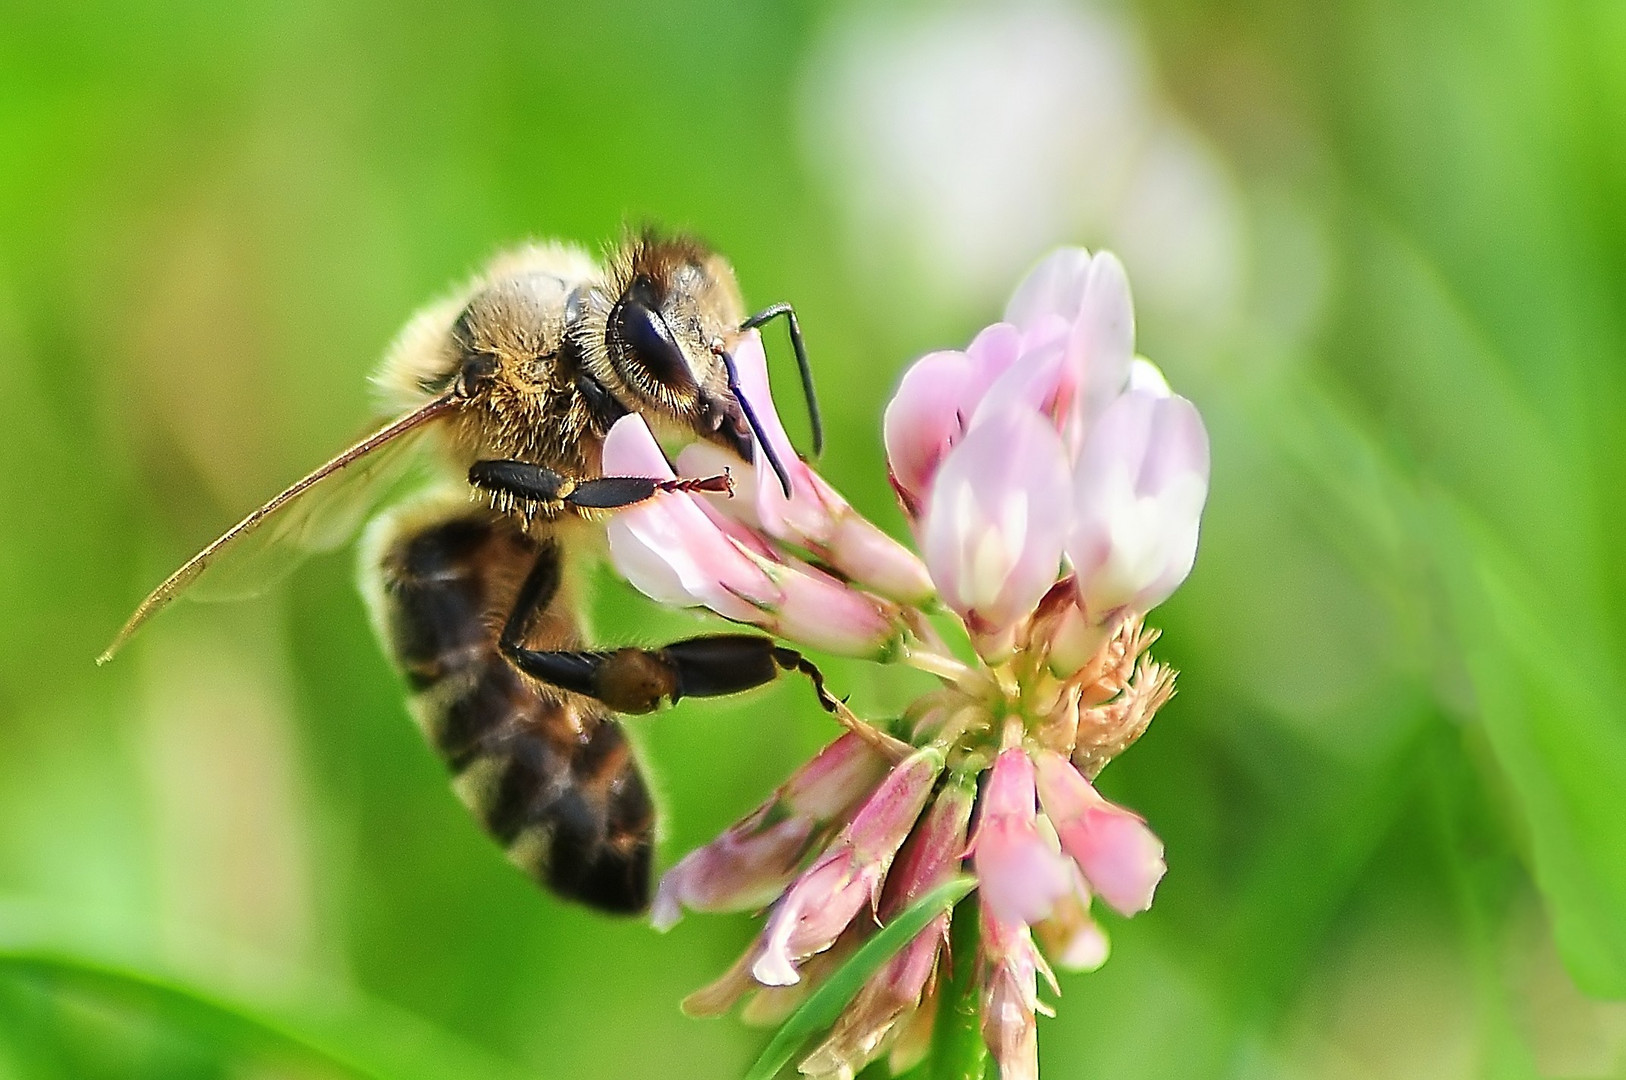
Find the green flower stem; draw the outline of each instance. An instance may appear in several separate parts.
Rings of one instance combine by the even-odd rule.
[[[950,977],[939,987],[937,1012],[929,1057],[916,1072],[921,1080],[981,1080],[988,1073],[989,1055],[981,1033],[979,981],[977,977],[977,962],[980,937],[978,896],[973,892],[955,908],[950,930]]]

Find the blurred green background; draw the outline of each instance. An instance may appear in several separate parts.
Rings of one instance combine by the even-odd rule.
[[[1149,915],[1110,924],[1116,955],[1099,974],[1065,977],[1057,1018],[1039,1022],[1045,1077],[1626,1077],[1626,499],[1626,8],[1616,0],[1405,0],[887,5],[254,3],[8,0],[0,9],[0,1077],[724,1077],[740,1075],[764,1037],[734,1021],[686,1021],[676,1002],[728,965],[751,931],[746,918],[689,918],[667,936],[562,906],[513,872],[452,798],[367,627],[348,556],[318,559],[262,601],[177,607],[105,670],[90,661],[142,592],[215,533],[361,430],[373,412],[366,374],[408,313],[509,241],[554,235],[597,244],[643,219],[695,228],[732,257],[750,301],[794,300],[813,349],[832,431],[824,471],[887,529],[903,528],[884,482],[878,416],[904,362],[989,323],[1025,267],[1056,242],[1113,246],[1136,284],[1141,347],[1206,414],[1215,474],[1196,573],[1155,617],[1183,691],[1101,786],[1145,814],[1166,842],[1170,869]],[[744,811],[833,732],[800,685],[729,703],[692,703],[635,723],[665,808],[664,865]],[[604,639],[656,641],[693,627],[604,581],[595,612]],[[832,681],[873,711],[903,700],[903,679],[835,664]]]

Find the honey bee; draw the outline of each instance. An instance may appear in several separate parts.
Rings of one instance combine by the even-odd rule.
[[[648,904],[655,820],[650,794],[617,715],[643,713],[680,698],[733,694],[797,669],[812,677],[822,703],[833,708],[815,669],[801,655],[761,635],[734,633],[694,637],[657,648],[592,649],[584,642],[570,587],[582,558],[593,557],[603,515],[671,490],[730,491],[729,476],[672,480],[602,475],[601,446],[612,423],[634,411],[659,434],[710,441],[747,464],[762,456],[789,495],[789,480],[738,385],[731,349],[741,334],[783,316],[800,369],[817,451],[823,441],[807,357],[793,308],[780,303],[748,317],[730,263],[697,239],[644,232],[626,237],[600,266],[580,247],[536,243],[502,254],[457,292],[413,316],[389,350],[375,380],[399,415],[254,511],[176,571],[141,603],[98,662],[105,662],[143,623],[181,593],[233,592],[234,579],[269,580],[277,561],[348,538],[366,510],[414,458],[440,462],[444,481],[375,519],[363,540],[362,586],[383,644],[404,676],[414,717],[453,775],[453,788],[516,864],[563,897],[610,912],[641,912]]]

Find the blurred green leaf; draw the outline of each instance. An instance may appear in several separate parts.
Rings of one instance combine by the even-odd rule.
[[[296,997],[274,1003],[203,983],[150,961],[120,955],[30,904],[0,905],[0,971],[16,975],[49,975],[111,997],[138,996],[164,1006],[189,1028],[201,1031],[213,1030],[234,1041],[289,1049],[344,1073],[373,1080],[521,1080],[519,1067],[492,1058],[413,1016],[345,988],[305,984]]]
[[[1626,739],[1619,674],[1597,648],[1597,632],[1582,619],[1554,612],[1512,558],[1461,510],[1442,500],[1436,508],[1435,538],[1454,623],[1490,745],[1512,785],[1526,828],[1535,878],[1547,902],[1561,954],[1582,989],[1600,997],[1626,997]]]
[[[829,1028],[867,980],[895,953],[911,940],[939,914],[952,907],[974,887],[976,878],[965,876],[948,882],[929,892],[861,946],[851,958],[818,987],[776,1033],[747,1074],[746,1080],[772,1080],[812,1036]]]

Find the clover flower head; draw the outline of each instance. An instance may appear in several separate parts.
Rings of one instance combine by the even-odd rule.
[[[1209,469],[1208,441],[1199,413],[1134,348],[1134,315],[1125,271],[1113,255],[1066,248],[1049,256],[1017,287],[1002,317],[962,349],[931,352],[907,369],[883,419],[889,476],[917,545],[913,551],[868,522],[793,451],[772,407],[761,344],[754,331],[741,336],[735,355],[741,385],[790,475],[789,498],[767,469],[743,468],[739,498],[676,490],[619,514],[609,525],[611,557],[623,575],[651,598],[760,627],[798,646],[925,669],[942,683],[893,719],[865,720],[836,705],[847,732],[720,838],[684,858],[662,879],[652,916],[663,929],[690,911],[766,909],[764,929],[732,969],[684,1003],[692,1013],[721,1013],[746,998],[746,1017],[779,1017],[881,925],[969,866],[980,888],[978,957],[949,956],[950,911],[942,913],[873,975],[799,1067],[805,1075],[849,1077],[887,1052],[895,1069],[909,1066],[929,1043],[933,1000],[949,963],[976,963],[984,1038],[1005,1077],[1036,1077],[1040,977],[1055,991],[1052,967],[1091,971],[1107,959],[1108,938],[1091,913],[1096,901],[1125,917],[1148,909],[1165,868],[1162,844],[1141,817],[1103,798],[1092,782],[1103,767],[1138,738],[1173,691],[1173,670],[1150,659],[1145,614],[1168,598],[1193,568]],[[619,420],[604,445],[607,474],[676,475],[639,416]],[[716,474],[717,452],[697,445],[676,459],[682,475]],[[968,650],[951,649],[941,620],[950,613],[963,629]]]

